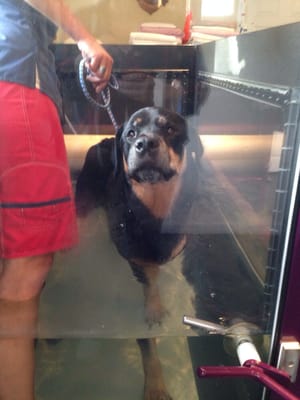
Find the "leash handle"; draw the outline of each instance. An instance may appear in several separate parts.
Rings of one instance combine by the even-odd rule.
[[[90,93],[87,87],[85,77],[85,71],[90,72],[85,66],[86,59],[83,58],[79,63],[78,72],[79,78],[79,82],[83,93],[86,98],[94,107],[102,109],[106,109],[116,133],[118,129],[118,125],[111,108],[111,95],[110,88],[117,90],[119,89],[119,85],[115,75],[112,74],[107,86],[98,94],[101,95],[102,101],[94,99]]]

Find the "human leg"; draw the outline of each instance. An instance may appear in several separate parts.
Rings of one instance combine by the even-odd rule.
[[[35,400],[34,389],[35,357],[34,352],[34,338],[35,334],[38,309],[38,296],[28,301],[12,301],[0,300],[0,356],[1,360],[0,365],[0,400]]]
[[[34,375],[35,371],[34,348],[34,338],[36,334],[36,324],[38,312],[38,302],[40,293],[47,275],[52,265],[53,259],[53,253],[40,256],[1,260],[2,270],[0,268],[0,358],[6,362],[0,362],[0,400],[34,400]]]
[[[41,290],[47,275],[53,263],[53,254],[47,254],[38,256],[9,259],[2,259],[2,270],[0,274],[0,299],[4,300],[19,301],[25,301],[37,296]]]
[[[38,299],[47,275],[52,265],[54,252],[75,246],[78,240],[75,213],[72,196],[72,190],[63,137],[56,110],[50,100],[37,91],[12,84],[0,82],[0,297],[0,400],[34,400],[34,341],[38,311]]]

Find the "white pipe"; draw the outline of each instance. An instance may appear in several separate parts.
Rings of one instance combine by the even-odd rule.
[[[237,347],[237,353],[239,361],[242,366],[244,365],[246,361],[250,360],[254,360],[259,362],[262,360],[261,359],[258,353],[254,344],[248,341],[245,341],[240,343]]]

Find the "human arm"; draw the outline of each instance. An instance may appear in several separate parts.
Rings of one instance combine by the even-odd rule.
[[[82,55],[87,60],[87,64],[92,73],[90,80],[93,82],[96,92],[98,92],[106,86],[111,74],[113,59],[97,40],[85,27],[77,18],[63,0],[23,0],[49,19],[63,30],[74,40],[75,40]],[[104,72],[99,71],[100,66],[105,68]]]

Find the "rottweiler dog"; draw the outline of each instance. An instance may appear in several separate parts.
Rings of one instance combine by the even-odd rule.
[[[129,263],[138,279],[144,284],[146,321],[150,324],[160,323],[166,311],[161,303],[157,285],[157,278],[160,266],[176,256],[183,250],[186,242],[186,233],[185,226],[191,206],[197,194],[199,166],[195,165],[195,148],[192,152],[188,148],[189,141],[187,124],[184,118],[176,113],[153,107],[146,107],[135,112],[118,132],[115,138],[105,139],[88,150],[84,164],[77,181],[76,192],[76,203],[78,216],[85,216],[94,207],[104,207],[107,212],[111,237],[119,252]]]
[[[77,214],[83,217],[94,207],[104,207],[107,213],[111,237],[118,251],[129,263],[139,281],[143,283],[145,300],[145,316],[148,324],[161,323],[166,311],[161,301],[157,281],[160,266],[176,256],[183,251],[187,240],[186,227],[189,212],[197,195],[199,167],[196,160],[195,149],[191,149],[186,120],[177,113],[154,107],[146,107],[135,112],[119,130],[115,138],[105,139],[88,150],[84,164],[77,181],[76,194]],[[145,398],[158,399],[170,399],[165,389],[155,347],[155,339],[137,340],[142,352],[145,374]],[[201,145],[196,152],[201,154]]]

